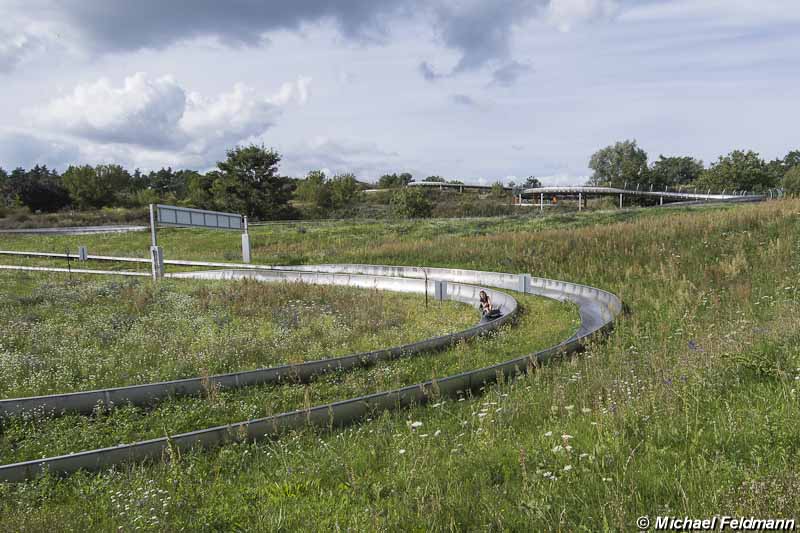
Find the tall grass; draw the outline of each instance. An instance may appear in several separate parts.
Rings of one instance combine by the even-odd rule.
[[[360,262],[439,265],[520,272],[591,284],[619,293],[629,310],[611,335],[576,358],[555,362],[525,378],[491,387],[479,398],[442,402],[380,417],[346,430],[328,432],[300,431],[279,440],[169,456],[162,461],[61,480],[49,478],[18,486],[0,485],[0,512],[10,530],[73,529],[218,530],[473,530],[561,531],[634,530],[637,516],[665,514],[702,517],[718,514],[796,517],[800,506],[798,486],[800,341],[800,201],[787,201],[722,209],[587,214],[533,221],[503,220],[375,226],[341,225],[260,230],[259,261]],[[118,249],[139,246],[136,236],[95,240],[92,246]],[[183,254],[203,255],[194,240],[163,237]],[[86,423],[87,431],[106,419],[101,416]],[[312,395],[328,386],[321,382],[308,389]],[[474,344],[494,349],[491,338]],[[304,391],[293,400],[302,405]]]
[[[471,327],[478,319],[476,311],[454,302],[432,302],[433,313],[419,313],[423,299],[416,295],[294,283],[269,284],[250,281],[228,283],[166,280],[156,285],[138,278],[113,280],[77,277],[69,282],[65,276],[20,272],[2,274],[6,282],[0,285],[0,398],[32,396],[128,385],[253,369],[344,355],[398,345]]]

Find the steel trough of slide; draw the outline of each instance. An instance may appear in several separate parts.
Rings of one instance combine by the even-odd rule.
[[[468,301],[479,287],[491,287],[522,292],[577,304],[582,324],[573,336],[554,346],[534,353],[526,354],[498,364],[400,388],[262,418],[155,439],[112,447],[0,466],[0,481],[16,482],[31,479],[44,472],[66,474],[81,470],[98,470],[127,461],[160,458],[168,446],[187,449],[220,445],[229,442],[274,437],[290,430],[310,426],[323,428],[338,427],[357,421],[381,411],[422,404],[435,397],[456,397],[479,391],[487,384],[523,373],[554,356],[575,351],[585,342],[610,327],[623,308],[620,299],[607,291],[579,284],[524,275],[458,269],[368,265],[306,265],[293,267],[274,267],[278,277],[292,279],[299,274],[314,274],[319,283],[336,280],[341,281],[340,276],[348,276],[352,279],[392,279],[390,285],[399,280],[415,280],[427,286],[434,281],[446,281],[453,290],[452,298]],[[266,275],[264,270],[230,270],[222,271],[176,273],[171,277],[209,279],[233,279]]]

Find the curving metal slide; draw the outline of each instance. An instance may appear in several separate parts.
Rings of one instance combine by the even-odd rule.
[[[680,201],[711,201],[734,202],[749,202],[765,200],[767,196],[772,197],[772,189],[769,195],[751,194],[744,191],[735,191],[729,194],[723,194],[671,191],[655,191],[651,189],[632,189],[611,187],[589,186],[549,186],[547,187],[530,188],[522,191],[522,196],[535,197],[540,194],[549,195],[560,195],[609,196],[623,195],[628,196],[638,196],[658,198]]]
[[[496,321],[478,325],[463,331],[402,347],[283,367],[213,377],[223,386],[232,387],[279,381],[286,379],[310,379],[317,374],[339,368],[348,368],[439,347],[495,328],[512,319],[517,311],[517,301],[508,294],[490,288],[520,292],[577,304],[582,324],[571,337],[552,347],[490,366],[391,390],[248,421],[113,447],[0,466],[0,481],[18,482],[30,479],[46,471],[67,474],[81,469],[97,470],[127,461],[161,457],[169,446],[185,449],[220,445],[229,442],[272,437],[309,425],[317,427],[339,427],[365,418],[381,411],[422,404],[432,397],[456,397],[478,392],[487,384],[523,373],[556,355],[569,353],[578,349],[588,340],[610,327],[622,308],[621,301],[614,294],[585,285],[515,274],[458,269],[371,265],[307,265],[288,267],[260,267],[257,271],[250,265],[229,265],[248,269],[174,273],[167,277],[202,279],[237,279],[250,278],[262,281],[300,281],[424,293],[432,288],[441,297],[474,304],[479,290],[487,290],[495,303],[503,305],[504,316]],[[85,411],[90,402],[111,404],[123,402],[144,403],[170,395],[197,393],[202,382],[194,379],[35,398],[2,400],[6,415],[13,415],[23,409],[41,407],[58,412],[71,409]],[[22,270],[46,270],[38,267],[10,267]]]

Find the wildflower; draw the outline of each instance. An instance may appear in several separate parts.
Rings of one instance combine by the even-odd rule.
[[[545,433],[544,436],[549,437],[553,435],[552,431],[549,431]]]
[[[413,421],[415,422],[411,422],[409,425],[412,429],[416,429],[422,426],[423,424],[422,422],[418,421]]]
[[[438,437],[441,433],[441,430],[436,430],[434,434],[434,437]]]
[[[565,410],[569,411],[568,412],[573,410],[574,409],[574,405],[567,405],[569,406],[565,406]]]
[[[561,438],[564,440],[568,440],[573,438],[573,436],[568,434],[562,434]]]
[[[572,466],[571,465],[568,465],[564,466],[563,470],[566,472],[570,471],[572,468]]]
[[[406,450],[404,449],[400,449],[399,452],[400,455],[402,455],[406,453]]]
[[[585,407],[581,409],[581,411],[583,414],[587,414],[591,413],[591,409]]]

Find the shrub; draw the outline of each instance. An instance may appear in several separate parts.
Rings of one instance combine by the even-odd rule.
[[[427,198],[422,190],[413,188],[405,188],[397,191],[393,194],[391,202],[395,216],[406,218],[426,218],[431,216],[432,210],[432,205],[429,199]]]
[[[782,185],[786,194],[794,196],[800,195],[800,164],[789,169],[784,176]]]

